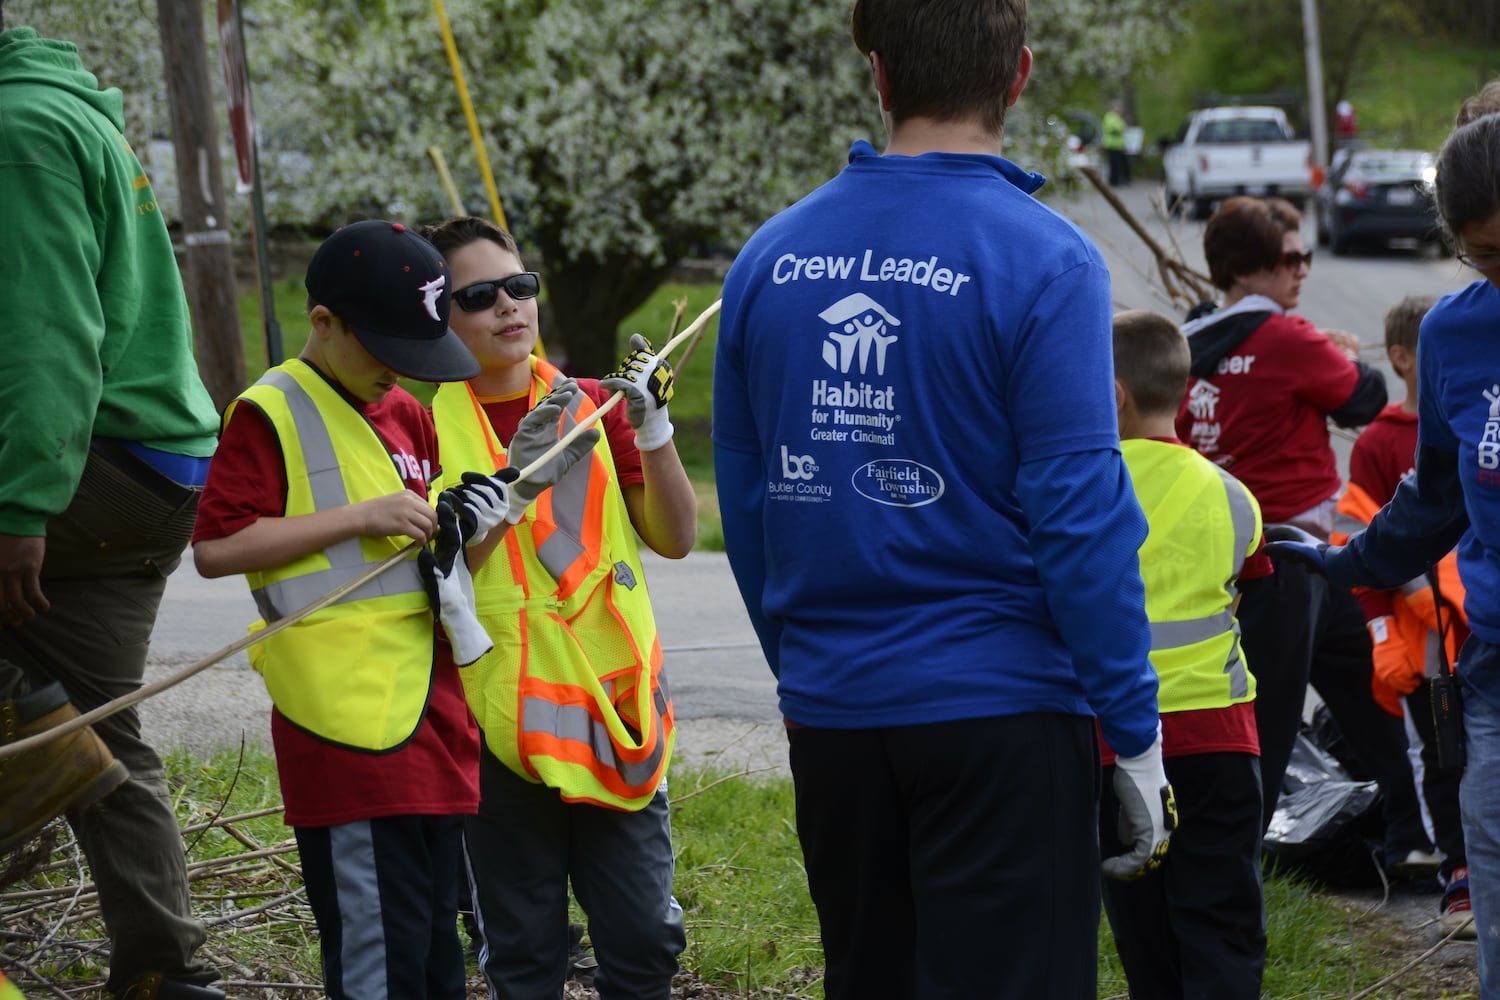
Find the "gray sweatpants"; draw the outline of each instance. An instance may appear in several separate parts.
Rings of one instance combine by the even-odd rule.
[[[91,452],[78,489],[67,510],[49,520],[41,584],[52,609],[20,628],[0,626],[0,697],[12,697],[56,680],[62,684],[80,714],[141,687],[150,636],[168,575],[177,565],[193,529],[198,492],[180,487],[145,466],[122,468]],[[207,938],[203,924],[191,918],[182,841],[158,754],[141,737],[139,715],[133,706],[94,725],[95,730],[130,773],[129,781],[95,805],[70,817],[96,883],[111,946],[109,989],[115,993],[140,973],[152,970],[186,982],[211,983],[218,975],[193,955]]]

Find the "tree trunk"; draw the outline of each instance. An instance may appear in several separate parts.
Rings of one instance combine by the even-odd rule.
[[[246,386],[245,365],[220,152],[208,73],[202,4],[195,0],[158,0],[157,11],[170,111],[186,256],[187,295],[191,307],[200,376],[220,411]]]
[[[619,328],[624,319],[647,300],[675,265],[675,260],[655,267],[617,254],[603,259],[564,260],[558,247],[543,247],[548,302],[556,328],[542,328],[541,335],[553,362],[566,358],[566,370],[578,376],[600,378],[616,367],[623,353]],[[659,348],[662,331],[624,331],[628,333],[642,332]]]

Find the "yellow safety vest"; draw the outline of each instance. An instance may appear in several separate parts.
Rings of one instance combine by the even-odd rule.
[[[662,668],[662,654],[634,534],[606,438],[601,434],[590,461],[577,463],[558,484],[541,495],[474,577],[478,614],[496,646],[462,673],[466,695],[492,753],[519,775],[558,789],[563,798],[632,812],[651,802],[666,770],[675,738],[672,706]],[[505,465],[505,449],[468,384],[451,383],[441,386],[432,402],[444,463],[443,487],[456,484],[463,471],[493,471]],[[551,364],[533,357],[529,407],[565,376]],[[559,423],[559,437],[596,409],[581,393]]]
[[[287,721],[331,744],[374,753],[397,749],[411,739],[422,721],[431,688],[434,650],[433,618],[413,556],[327,607],[249,647],[250,663],[263,677],[275,706]],[[386,446],[364,417],[306,363],[296,358],[270,370],[225,410],[225,424],[241,401],[257,407],[271,423],[279,439],[288,481],[285,515],[289,517],[335,508],[400,491],[407,487]],[[254,633],[386,560],[408,544],[406,538],[361,536],[346,539],[272,569],[245,574],[263,619],[249,628]]]
[[[1162,713],[1221,708],[1254,699],[1256,681],[1247,669],[1241,647],[1239,626],[1231,610],[1238,577],[1246,558],[1255,551],[1262,532],[1261,511],[1251,492],[1235,478],[1186,446],[1146,439],[1122,440],[1122,452],[1150,531],[1139,552],[1152,638],[1150,660],[1159,677],[1159,706]]]

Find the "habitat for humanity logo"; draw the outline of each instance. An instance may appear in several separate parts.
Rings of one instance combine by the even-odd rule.
[[[866,294],[855,293],[840,300],[819,314],[822,320],[842,329],[829,331],[827,340],[822,344],[822,358],[828,366],[842,373],[849,373],[857,358],[859,373],[867,373],[873,353],[875,374],[884,374],[887,347],[899,338],[886,332],[889,327],[899,326],[900,322]]]

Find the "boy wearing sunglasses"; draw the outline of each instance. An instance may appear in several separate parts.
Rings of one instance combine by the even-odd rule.
[[[671,893],[673,861],[665,778],[675,735],[659,642],[636,538],[667,559],[686,556],[696,537],[696,497],[677,454],[666,406],[671,390],[671,369],[638,334],[620,369],[601,380],[578,378],[579,393],[554,429],[562,435],[620,390],[626,398],[602,417],[603,440],[538,502],[522,502],[499,552],[475,573],[478,612],[496,647],[462,675],[469,702],[482,730],[479,814],[466,820],[465,837],[478,922],[485,940],[480,959],[493,996],[529,1000],[560,996],[568,971],[568,884],[584,910],[598,963],[594,982],[602,998],[668,998],[685,942],[682,911]],[[485,219],[449,218],[425,233],[447,259],[455,285],[452,327],[477,358],[482,371],[466,383],[444,385],[433,400],[433,413],[448,468],[490,472],[512,463],[503,446],[545,393],[572,380],[531,353],[538,337],[537,274],[524,270],[513,237]]]
[[[477,810],[478,735],[464,698],[457,665],[472,662],[489,644],[469,610],[470,631],[438,601],[449,642],[436,641],[430,588],[446,597],[447,582],[458,578],[464,540],[479,540],[475,518],[459,519],[452,505],[429,504],[429,487],[441,473],[435,429],[423,405],[396,383],[399,375],[433,383],[470,377],[479,366],[448,325],[451,285],[447,266],[435,248],[400,224],[371,220],[340,228],[319,247],[306,273],[311,334],[300,357],[273,368],[228,407],[220,446],[212,461],[194,536],[195,563],[205,577],[244,573],[267,626],[398,554],[412,541],[434,540],[439,567],[412,554],[371,581],[251,647],[250,658],[273,696],[272,732],[287,823],[295,830],[311,907],[319,927],[326,992],[330,998],[463,1000],[467,988],[456,910],[463,816]],[[548,422],[538,418],[515,436],[523,465],[555,441]],[[486,524],[503,532],[508,485],[486,478]],[[549,465],[525,485],[535,492],[562,471]],[[555,419],[567,401],[566,395],[536,412]]]

